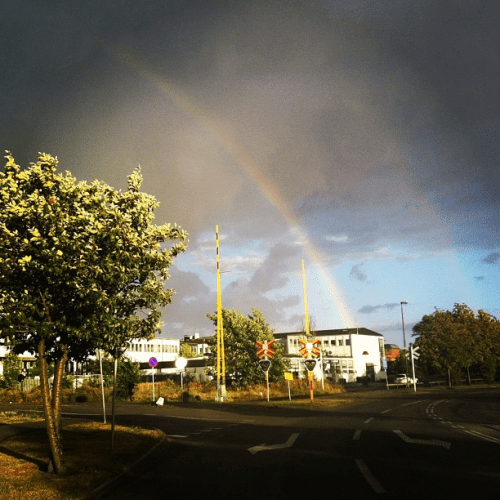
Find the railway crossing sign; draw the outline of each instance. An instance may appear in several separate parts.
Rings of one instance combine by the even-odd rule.
[[[274,345],[275,341],[276,340],[273,340],[269,341],[263,341],[265,342],[256,341],[256,343],[258,347],[257,351],[257,355],[260,359],[264,358],[268,359],[272,359],[275,353],[275,349],[270,348]]]
[[[299,339],[299,343],[300,347],[299,352],[304,358],[315,358],[320,354],[320,350],[319,346],[320,342],[319,340],[311,341],[303,339]]]

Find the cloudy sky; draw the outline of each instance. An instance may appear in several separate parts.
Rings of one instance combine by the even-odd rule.
[[[305,262],[309,313],[315,330],[361,326],[383,333],[387,342],[402,345],[401,300],[409,303],[403,307],[408,339],[413,325],[435,308],[451,309],[456,301],[500,316],[500,167],[500,5],[490,1],[401,0],[397,2],[344,0],[231,1],[41,0],[2,1],[0,61],[0,145],[25,166],[41,151],[58,156],[62,168],[82,180],[100,179],[123,190],[127,177],[139,163],[145,179],[142,188],[160,200],[157,223],[176,222],[190,233],[190,249],[175,261],[169,284],[178,293],[164,315],[164,335],[176,338],[195,333],[212,334],[213,326],[205,315],[216,308],[215,225],[220,225],[222,304],[250,314],[252,306],[262,310],[276,332],[295,331],[305,322],[301,261]]]

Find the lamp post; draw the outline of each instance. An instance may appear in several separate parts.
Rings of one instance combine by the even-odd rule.
[[[402,321],[403,337],[403,341],[405,357],[406,375],[406,382],[408,388],[408,361],[406,349],[406,344],[405,327],[404,320],[403,305],[407,305],[409,301],[402,301],[400,302],[401,308]]]

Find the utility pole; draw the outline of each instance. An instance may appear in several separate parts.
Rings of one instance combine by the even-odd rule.
[[[219,248],[219,228],[216,224],[216,249],[217,271],[217,390],[216,401],[221,402],[227,401],[225,371],[224,337],[223,332],[222,306],[221,297],[220,267]]]
[[[302,261],[302,272],[303,282],[304,296],[305,318],[305,331],[307,338],[310,334],[309,324],[308,311],[307,293],[306,288],[306,283],[305,266],[303,258]]]
[[[305,326],[307,346],[307,350],[308,352],[306,364],[308,371],[309,382],[310,394],[311,403],[313,403],[314,395],[314,374],[313,370],[316,363],[315,361],[308,364],[307,362],[311,356],[312,344],[310,341],[310,333],[308,311],[308,307],[306,285],[306,281],[305,266],[303,258],[302,260],[302,272],[303,282],[304,296],[305,318]],[[312,369],[309,368],[312,367]]]
[[[406,344],[405,325],[404,320],[403,305],[407,305],[409,301],[402,301],[400,302],[401,308],[402,322],[403,336],[403,340],[405,356],[406,376],[406,382],[407,388],[409,387],[408,374],[408,353],[406,350]]]

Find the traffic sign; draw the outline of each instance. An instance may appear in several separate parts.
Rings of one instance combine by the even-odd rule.
[[[300,347],[299,352],[304,358],[316,357],[320,354],[320,350],[319,346],[320,340],[310,341],[303,339],[299,339],[299,343]]]
[[[149,360],[149,366],[153,368],[157,366],[158,362],[156,358],[155,357],[151,357]]]
[[[308,371],[311,372],[314,370],[316,364],[316,360],[312,359],[308,359],[304,362]]]
[[[257,352],[257,356],[260,358],[267,358],[271,359],[274,355],[275,354],[275,350],[270,347],[274,345],[275,341],[276,340],[271,340],[273,341],[263,341],[265,342],[256,341],[256,343],[258,347]]]
[[[414,359],[418,359],[420,355],[419,351],[418,353],[419,347],[417,346],[411,346],[411,354],[413,358]]]
[[[262,359],[258,361],[261,368],[264,372],[268,372],[270,368],[271,364],[271,361],[268,359]]]

